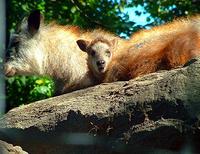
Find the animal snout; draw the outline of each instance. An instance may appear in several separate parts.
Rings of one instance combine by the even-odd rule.
[[[15,75],[16,73],[16,69],[10,65],[8,64],[4,64],[4,72],[7,77],[10,77]]]
[[[97,66],[102,66],[106,63],[105,62],[104,60],[100,60],[96,62]]]

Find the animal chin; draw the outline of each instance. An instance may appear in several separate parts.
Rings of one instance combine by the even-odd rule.
[[[98,71],[101,73],[104,73],[104,67],[98,67]]]
[[[16,74],[16,70],[10,66],[9,65],[5,65],[4,68],[5,75],[8,77],[11,77],[15,75]]]

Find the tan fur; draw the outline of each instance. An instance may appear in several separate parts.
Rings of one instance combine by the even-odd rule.
[[[82,38],[91,40],[100,35],[104,35],[108,39],[118,38],[116,36],[103,30],[99,29],[92,31],[83,31],[79,28],[75,26],[62,26],[54,24],[55,23],[46,25],[41,22],[40,28],[34,36],[28,35],[27,28],[27,23],[23,23],[21,32],[19,33],[20,39],[19,53],[15,54],[12,58],[7,61],[5,65],[5,73],[7,76],[20,75],[37,75],[48,76],[52,77],[55,81],[56,85],[56,94],[60,94],[75,90],[94,85],[97,83],[93,79],[88,69],[87,62],[87,54],[81,51],[76,44],[76,40]]]
[[[186,19],[177,20],[167,24],[160,26],[155,27],[150,30],[144,30],[140,31],[132,36],[128,42],[121,43],[120,46],[115,47],[116,53],[113,57],[107,68],[106,73],[99,79],[104,81],[102,82],[111,82],[121,80],[129,80],[133,78],[161,70],[169,70],[184,65],[187,61],[196,56],[200,55],[200,17],[197,16],[192,18]]]
[[[81,50],[87,53],[88,55],[88,67],[90,71],[90,75],[91,73],[93,76],[97,81],[97,82],[101,83],[104,77],[107,70],[109,70],[109,65],[114,57],[120,54],[119,52],[126,52],[127,49],[123,48],[122,50],[119,50],[121,46],[122,46],[128,43],[127,42],[126,40],[118,39],[114,38],[113,40],[109,40],[104,37],[105,36],[99,36],[101,37],[96,37],[95,39],[90,41],[81,39],[77,41],[77,43]],[[103,60],[103,64],[98,64],[101,60],[101,63]]]

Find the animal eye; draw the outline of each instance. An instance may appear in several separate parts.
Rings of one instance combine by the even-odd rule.
[[[90,52],[91,56],[95,56],[96,52],[93,50]]]
[[[110,57],[111,54],[109,50],[106,50],[105,52],[108,57]]]
[[[14,47],[18,46],[20,41],[19,38],[14,38],[11,43],[10,46],[10,47]]]
[[[16,41],[12,43],[12,46],[18,46],[19,45],[19,41]]]
[[[6,55],[11,55],[9,57],[17,54],[19,50],[19,47],[20,41],[19,37],[15,37],[11,38],[7,51],[9,53]]]

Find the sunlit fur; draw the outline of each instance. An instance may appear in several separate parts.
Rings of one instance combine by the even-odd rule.
[[[102,76],[104,76],[104,74],[107,69],[108,64],[110,63],[112,56],[112,52],[111,52],[113,45],[107,40],[101,37],[99,37],[87,44],[86,51],[88,54],[88,66],[91,71],[91,72],[95,77],[96,79],[101,79]],[[104,64],[103,65],[103,69],[99,70],[99,68],[97,64],[98,61],[103,61],[106,63]],[[95,52],[95,55],[92,55],[92,52]],[[110,53],[105,53],[108,51]],[[102,82],[100,80],[98,81]]]
[[[197,16],[192,18],[176,20],[170,23],[160,26],[155,27],[150,30],[142,30],[136,33],[130,38],[128,42],[123,43],[115,47],[116,53],[112,58],[106,69],[106,72],[104,76],[101,76],[103,82],[111,82],[121,80],[129,80],[133,78],[161,70],[168,70],[182,66],[189,60],[194,57],[200,55],[200,17]]]
[[[81,51],[75,42],[80,38],[91,40],[93,40],[95,37],[103,35],[107,38],[113,39],[117,37],[113,35],[100,29],[92,31],[81,31],[78,27],[74,26],[61,26],[53,23],[47,25],[42,22],[38,31],[35,35],[31,36],[27,29],[27,23],[25,19],[21,25],[20,31],[17,35],[17,37],[20,41],[18,48],[19,49],[18,53],[14,53],[8,60],[5,64],[5,73],[7,76],[22,75],[37,75],[48,76],[52,77],[55,81],[56,85],[56,94],[60,94],[79,89],[90,86],[96,84],[88,70],[87,61],[87,54]],[[15,39],[15,37],[10,40]]]
[[[109,46],[107,44],[100,42],[98,42],[90,48],[92,48],[92,50],[96,51],[96,55],[92,59],[90,58],[93,56],[89,55],[89,59],[91,59],[91,60],[89,60],[91,64],[89,65],[93,66],[94,70],[98,75],[105,72],[105,71],[107,67],[107,65],[110,61],[111,57],[106,56],[106,54],[101,54],[106,52],[102,50],[106,49],[105,50],[109,49]],[[100,60],[104,60],[105,61],[105,65],[103,69],[104,70],[99,71],[99,70],[96,63]],[[101,49],[100,51],[97,49]]]

